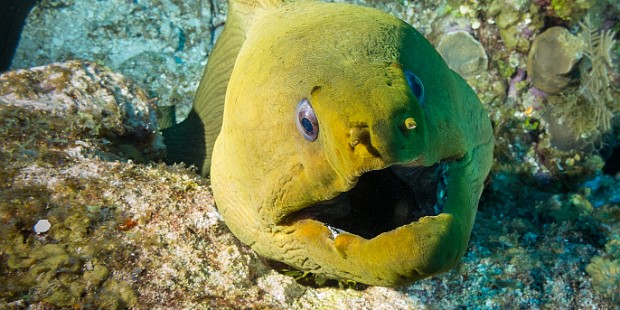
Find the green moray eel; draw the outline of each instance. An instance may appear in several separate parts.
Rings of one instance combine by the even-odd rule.
[[[485,179],[490,169],[494,144],[490,119],[475,93],[460,76],[448,68],[440,56],[423,36],[405,22],[375,9],[343,4],[310,1],[230,0],[226,25],[210,57],[189,118],[177,125],[163,131],[171,162],[185,161],[199,167],[203,175],[209,174],[217,207],[231,231],[260,255],[300,269],[331,278],[352,280],[372,285],[393,286],[405,284],[449,269],[457,263],[466,250]]]

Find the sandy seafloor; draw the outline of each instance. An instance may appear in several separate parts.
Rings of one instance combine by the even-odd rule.
[[[410,2],[372,0],[352,2],[377,8],[400,17],[421,31],[436,46],[451,34],[461,30],[471,35],[443,41],[449,51],[466,44],[483,48],[482,52],[445,55],[450,65],[462,71],[490,113],[496,136],[495,162],[482,197],[469,248],[460,265],[448,272],[399,288],[360,287],[350,288],[304,286],[274,271],[230,234],[215,210],[208,183],[189,169],[156,164],[158,139],[153,136],[153,105],[177,105],[179,119],[186,114],[211,49],[224,24],[227,5],[221,0],[200,1],[44,0],[31,12],[13,63],[13,69],[24,69],[72,60],[84,61],[2,75],[0,79],[1,126],[0,135],[0,221],[2,236],[0,255],[0,308],[237,308],[442,309],[465,308],[481,309],[576,308],[619,309],[620,300],[620,184],[618,147],[620,139],[619,47],[613,40],[618,38],[620,7],[616,1],[525,1],[428,1]],[[567,52],[569,75],[550,75],[534,84],[535,66],[528,66],[527,59],[535,38],[552,26],[564,26],[574,35],[572,47],[557,42],[545,49]],[[59,72],[73,72],[67,76],[88,76],[85,86],[72,84],[72,77],[48,90],[26,89],[22,85],[43,85]],[[76,114],[48,106],[82,98],[87,106]],[[116,107],[135,104],[143,109],[137,121]],[[50,219],[52,230],[37,234],[33,226],[41,219]],[[583,33],[608,39],[606,44],[586,39]],[[567,66],[563,59],[552,57],[553,67]],[[141,143],[111,137],[147,138]],[[585,98],[586,86],[598,96]],[[81,90],[77,98],[64,88]],[[556,87],[557,91],[540,91],[540,87]],[[148,133],[127,135],[135,130]],[[122,125],[134,121],[144,125]]]

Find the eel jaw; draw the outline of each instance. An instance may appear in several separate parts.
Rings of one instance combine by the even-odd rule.
[[[327,202],[326,212],[317,211],[321,204],[311,206],[289,215],[286,220],[278,224],[287,235],[283,240],[295,240],[295,257],[304,257],[298,261],[289,258],[282,261],[297,268],[334,278],[348,279],[371,285],[394,286],[409,283],[452,268],[459,260],[466,250],[484,180],[489,171],[493,142],[478,146],[459,159],[441,162],[430,167],[395,167],[367,173],[361,177],[357,185],[344,196],[339,196]],[[360,213],[356,211],[356,192],[364,187],[365,178],[372,179],[374,174],[383,175],[395,174],[397,179],[408,173],[419,178],[412,178],[414,184],[426,184],[411,190],[418,196],[415,204],[406,204],[405,209],[399,205],[376,205],[368,211]],[[372,220],[373,210],[380,214],[386,209],[391,210],[390,223],[377,228],[368,228],[367,224],[353,225],[355,221]],[[349,212],[335,212],[333,206],[350,208]],[[430,192],[434,197],[428,198]]]
[[[342,233],[347,233],[370,239],[401,226],[414,222],[425,216],[434,216],[442,213],[447,200],[448,162],[442,161],[429,167],[396,165],[379,170],[370,171],[361,175],[352,189],[346,192],[341,193],[332,199],[314,204],[291,214],[287,218],[286,222],[290,223],[304,219],[312,219],[323,223],[330,231],[332,240]]]

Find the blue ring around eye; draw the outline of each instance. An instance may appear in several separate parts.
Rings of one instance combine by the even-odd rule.
[[[404,69],[404,73],[409,86],[412,91],[412,92],[416,97],[421,106],[422,104],[423,106],[425,97],[425,92],[423,84],[419,77],[412,72]]]

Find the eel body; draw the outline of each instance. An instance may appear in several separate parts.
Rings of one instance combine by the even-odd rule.
[[[491,167],[494,142],[489,117],[475,93],[460,76],[449,69],[441,57],[423,36],[403,21],[374,9],[344,4],[309,1],[252,0],[230,0],[227,22],[209,60],[190,115],[184,122],[164,131],[171,161],[184,161],[198,166],[204,175],[210,174],[216,204],[230,230],[259,254],[303,270],[333,278],[352,280],[372,285],[391,286],[400,285],[451,269],[466,251],[484,181]]]

